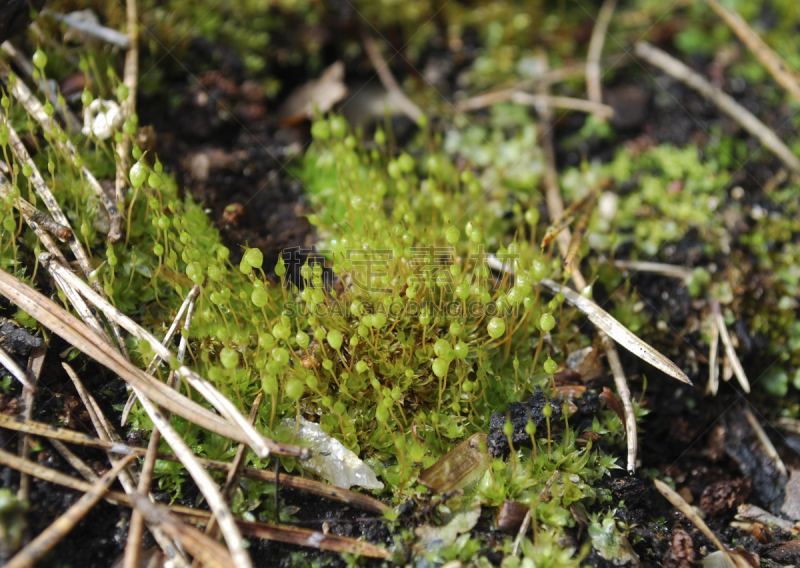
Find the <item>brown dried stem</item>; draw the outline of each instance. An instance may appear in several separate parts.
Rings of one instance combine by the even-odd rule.
[[[729,10],[724,7],[716,0],[706,0],[712,9],[719,15],[771,74],[776,81],[800,103],[800,83],[795,73],[783,59],[762,40],[759,36],[738,13]]]
[[[638,42],[634,47],[634,52],[636,56],[661,69],[678,80],[686,84],[717,105],[721,110],[727,114],[745,130],[755,137],[783,161],[793,172],[800,172],[800,161],[772,130],[762,123],[758,118],[743,107],[727,94],[710,84],[707,80],[684,64],[661,50],[645,42]]]
[[[24,388],[32,390],[34,389],[34,385],[26,374],[26,372],[0,344],[0,365],[4,368],[22,384]]]
[[[33,383],[34,389],[23,389],[22,402],[23,400],[23,410],[21,415],[24,420],[31,420],[33,416],[33,410],[35,398],[35,390],[43,365],[47,349],[47,344],[43,342],[42,346],[34,347],[30,354],[27,366],[27,374]],[[24,474],[21,476],[19,489],[17,494],[20,501],[28,501],[30,489],[30,477]],[[21,445],[19,443],[18,452],[21,457],[26,457],[30,451],[31,445],[31,439],[29,435],[23,433]]]
[[[600,61],[609,24],[618,0],[605,0],[601,8],[593,30],[588,49],[586,69],[586,74],[587,88],[589,100],[596,104],[602,104],[602,97]],[[603,120],[605,116],[597,115],[598,119]]]
[[[547,94],[532,94],[513,89],[494,91],[476,96],[456,104],[456,110],[460,112],[468,112],[477,110],[503,102],[511,102],[522,105],[537,107],[541,105],[545,105],[568,110],[595,114],[605,119],[613,116],[613,109],[607,105],[586,100],[562,96],[555,96]]]
[[[368,32],[364,31],[362,35],[362,39],[365,50],[382,83],[388,92],[395,97],[400,110],[414,122],[417,123],[423,114],[419,107],[412,102],[405,94],[392,74],[387,62],[383,57],[374,39],[370,36]]]

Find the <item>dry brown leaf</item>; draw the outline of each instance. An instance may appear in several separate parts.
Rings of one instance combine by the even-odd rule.
[[[321,113],[327,112],[348,93],[344,81],[344,65],[342,61],[337,61],[323,71],[322,75],[317,79],[310,81],[293,91],[278,111],[278,119],[281,124],[288,125],[296,124],[312,116],[315,108]]]

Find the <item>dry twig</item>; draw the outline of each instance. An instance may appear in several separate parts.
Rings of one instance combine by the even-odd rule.
[[[125,49],[129,48],[129,36],[114,29],[76,18],[68,14],[63,14],[47,10],[43,10],[40,15],[48,15],[72,28],[110,44]]]
[[[759,36],[738,13],[729,10],[724,7],[716,0],[706,0],[711,7],[735,33],[743,43],[747,46],[781,86],[787,91],[800,103],[800,83],[795,73],[783,59],[762,40]]]
[[[364,31],[362,35],[362,40],[366,51],[383,85],[390,94],[395,97],[398,105],[404,114],[410,118],[413,122],[417,123],[423,114],[419,107],[412,102],[405,94],[392,74],[387,62],[383,57],[374,39],[370,36],[368,32]]]
[[[605,0],[601,8],[593,30],[588,49],[586,69],[586,77],[589,100],[596,104],[602,104],[602,95],[600,71],[600,60],[608,27],[618,0]],[[597,119],[603,119],[603,116],[598,115]]]
[[[35,388],[33,383],[31,382],[24,369],[20,367],[10,354],[0,345],[0,364],[13,376],[22,384],[24,388],[32,390]]]
[[[619,269],[624,270],[638,272],[646,272],[679,279],[685,281],[692,277],[694,273],[691,269],[680,266],[661,263],[624,260],[614,260],[613,265]]]
[[[560,470],[556,469],[546,483],[536,500],[528,509],[513,544],[512,553],[514,557],[518,556],[521,545],[522,539],[527,532],[530,523],[532,519],[532,515],[536,507],[545,497],[552,484],[561,474]]]
[[[635,471],[638,442],[637,430],[634,410],[624,371],[618,354],[616,349],[610,349],[613,345],[608,335],[602,333],[601,338],[614,379],[616,387],[624,406],[625,430],[628,436],[627,451],[627,469],[630,474]]]
[[[690,506],[677,492],[672,489],[665,483],[657,479],[654,482],[656,488],[667,500],[690,520],[717,548],[735,568],[751,568],[740,555],[731,553],[718,537],[708,526],[693,507]]]
[[[476,96],[456,104],[456,110],[460,112],[468,112],[477,110],[503,102],[511,102],[522,105],[536,107],[543,105],[569,110],[596,114],[605,119],[613,116],[613,110],[610,106],[600,103],[575,98],[545,94],[532,94],[513,89],[494,91],[481,95]]]
[[[642,59],[655,66],[660,68],[673,77],[683,82],[713,102],[744,129],[756,138],[776,155],[794,172],[800,172],[800,161],[772,130],[765,125],[756,117],[728,95],[712,85],[700,75],[681,62],[659,49],[645,42],[638,42],[634,47],[634,53]]]
[[[733,371],[742,388],[746,393],[750,393],[750,385],[734,347],[723,317],[720,308],[719,302],[716,299],[711,301],[712,316],[718,328],[721,340],[724,346],[728,361],[732,364]]]
[[[34,386],[34,389],[23,389],[23,410],[21,415],[24,420],[31,420],[33,416],[33,412],[35,395],[35,388],[41,373],[47,349],[47,343],[41,345],[33,348],[30,354],[27,366],[27,374]],[[19,501],[28,501],[30,489],[30,477],[24,474],[21,476],[18,494]],[[22,443],[18,445],[18,452],[21,457],[26,457],[30,451],[31,445],[31,437],[25,433],[22,437]]]

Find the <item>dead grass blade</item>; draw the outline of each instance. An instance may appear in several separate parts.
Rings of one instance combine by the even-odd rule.
[[[10,70],[5,62],[0,58],[0,78],[6,85],[14,97],[25,107],[26,111],[40,123],[44,131],[50,135],[52,141],[68,155],[72,158],[74,165],[80,169],[92,189],[105,206],[110,217],[110,229],[107,237],[112,244],[119,241],[122,234],[121,230],[122,220],[117,206],[107,195],[97,180],[86,165],[75,162],[80,157],[73,144],[68,140],[61,142],[60,127],[45,112],[43,106],[22,81],[16,78],[10,86]],[[54,212],[54,219],[68,227],[70,223],[63,223]]]
[[[776,81],[800,103],[800,83],[795,73],[783,59],[763,41],[739,14],[722,6],[717,0],[706,0],[709,5],[734,32],[743,43],[747,46],[770,73]]]
[[[549,279],[544,279],[540,282],[554,293],[562,292],[567,301],[586,315],[592,323],[622,346],[632,353],[665,373],[682,382],[691,385],[692,383],[686,374],[675,364],[642,340],[636,336],[609,314],[601,308],[593,301],[572,290]]]
[[[32,390],[35,388],[33,383],[31,382],[24,369],[22,369],[5,349],[0,346],[0,364],[13,376],[22,384],[24,388]]]
[[[606,333],[600,337],[603,342],[609,364],[611,368],[617,390],[623,402],[625,423],[625,427],[627,438],[627,471],[632,474],[635,470],[638,445],[638,439],[635,415],[630,393],[627,383],[626,378],[618,353],[615,349],[610,349],[613,345],[610,338]]]
[[[219,488],[214,482],[204,467],[198,462],[191,449],[174,429],[161,412],[142,392],[137,392],[139,400],[146,412],[186,469],[207,501],[210,509],[218,520],[221,532],[228,546],[236,568],[250,568],[252,563],[246,550],[243,545],[241,533],[234,522],[232,514],[227,504],[220,493]]]
[[[57,237],[60,241],[65,242],[72,233],[71,229],[58,223],[51,217],[39,210],[23,198],[19,196],[13,200],[14,205],[20,212],[25,220],[30,220]],[[10,185],[4,175],[0,172],[0,197],[7,199],[9,195]]]
[[[507,89],[482,94],[460,102],[455,105],[456,110],[460,112],[469,112],[478,110],[504,102],[512,102],[526,106],[537,107],[541,105],[568,110],[594,114],[605,119],[610,118],[615,113],[610,106],[604,104],[570,97],[529,93],[516,89]]]
[[[564,216],[564,207],[558,184],[558,178],[556,170],[555,151],[552,138],[550,122],[550,114],[546,108],[543,117],[545,133],[540,139],[545,149],[546,161],[545,185],[546,189],[546,201],[551,221]],[[628,457],[628,467],[632,467],[630,455],[634,456],[633,465],[635,469],[635,458],[638,441],[638,435],[635,418],[626,422]],[[625,387],[617,390],[624,400],[625,408],[632,407],[629,391],[621,365],[612,370],[616,382],[621,382]],[[600,328],[599,335],[602,339],[609,362],[618,362],[619,358],[616,346],[607,338],[608,331]],[[569,236],[569,228],[558,236],[558,244],[562,254],[568,258],[572,240]],[[627,333],[626,340],[633,340],[639,342],[659,357],[663,358],[667,363],[679,371],[673,364],[659,353],[637,338],[625,328],[616,322],[622,330],[623,335]],[[587,283],[580,270],[576,268],[571,274],[572,279],[579,290],[587,290]],[[585,300],[599,309],[594,302],[569,290],[571,297]],[[596,199],[598,188],[588,195],[594,194]],[[548,87],[543,87],[546,94]],[[605,314],[612,320],[611,315]]]
[[[776,155],[794,172],[800,172],[800,161],[776,134],[751,113],[739,104],[731,97],[712,85],[700,75],[681,62],[659,49],[645,42],[638,42],[634,47],[634,52],[636,56],[655,66],[660,68],[673,77],[683,82],[713,102],[744,129],[756,138]]]
[[[131,516],[124,558],[124,568],[138,568],[141,544],[144,533],[144,519],[142,514],[138,509],[134,509]],[[155,469],[156,457],[161,438],[159,428],[154,428],[151,434],[141,472],[137,491],[144,496],[149,495],[153,474]],[[177,357],[180,363],[184,363],[186,341],[191,325],[193,302],[199,292],[199,287],[195,285],[190,292],[181,307],[163,342],[166,346],[170,341],[185,310],[186,312],[186,320],[184,326],[187,335],[182,335]],[[125,412],[129,412],[136,397],[133,391],[123,413],[123,424],[126,419]],[[147,374],[152,374],[159,360],[156,356],[148,367]],[[174,387],[175,379],[175,372],[171,370],[167,382],[167,386]]]
[[[99,479],[80,499],[38,536],[13,557],[5,566],[9,568],[27,568],[31,567],[73,529],[76,525],[103,496],[108,488],[116,478],[119,472],[135,459],[132,455],[119,462],[108,472]]]
[[[583,210],[583,208],[589,205],[597,198],[597,191],[591,191],[582,198],[575,202],[562,212],[551,224],[548,228],[542,241],[541,248],[545,248],[555,238],[573,222],[578,212]],[[567,255],[570,247],[569,244],[570,240],[568,236],[566,240],[567,245],[562,252]]]
[[[277,118],[281,125],[293,125],[313,117],[316,112],[323,114],[331,110],[335,104],[344,98],[348,91],[344,82],[345,66],[342,61],[336,61],[324,70],[317,79],[313,79],[291,92],[282,106],[278,109]]]
[[[366,52],[382,83],[390,95],[394,97],[400,110],[410,119],[416,124],[423,115],[419,107],[408,98],[392,74],[387,62],[382,55],[374,39],[365,30],[362,34],[362,41]]]
[[[236,521],[243,534],[263,539],[322,550],[380,559],[389,558],[389,552],[384,548],[359,540],[291,526],[258,522]],[[197,511],[193,513],[187,513],[186,517],[191,519],[192,523],[201,524],[207,522],[208,514],[202,511]]]
[[[129,39],[127,35],[108,27],[93,23],[74,17],[69,14],[63,14],[46,9],[41,12],[41,15],[49,16],[62,23],[83,33],[101,40],[112,45],[127,49],[129,45]]]
[[[718,300],[712,300],[711,304],[712,314],[715,320],[728,360],[732,367],[734,373],[742,388],[746,393],[750,393],[750,385],[734,347],[722,314]]]
[[[242,474],[242,467],[245,461],[246,454],[248,449],[247,445],[240,443],[228,470],[225,484],[222,491],[223,497],[229,502],[232,500]],[[254,423],[264,394],[260,392],[252,405],[248,419],[250,423]],[[216,518],[213,516],[206,527],[205,533],[215,539],[218,533]]]
[[[165,347],[169,345],[184,315],[199,295],[201,290],[199,286],[195,284],[190,291],[179,309],[161,344]],[[132,392],[123,410],[121,418],[121,425],[123,426],[127,423],[127,419],[136,399],[135,395]],[[152,359],[145,372],[149,375],[153,374],[157,366],[161,361],[157,354]],[[178,357],[179,362],[183,364],[183,359],[179,350]],[[191,317],[187,315],[187,324],[186,329],[188,333],[188,323]],[[185,341],[182,336],[182,345]]]
[[[573,269],[573,264],[577,257],[580,248],[583,242],[583,238],[596,202],[595,198],[585,206],[583,211],[577,221],[573,230],[569,246],[564,259],[564,269],[567,274],[571,274]]]
[[[82,477],[90,482],[95,483],[99,478],[96,472],[91,468],[82,460],[75,455],[65,444],[52,438],[49,442],[71,467],[81,474]],[[128,459],[129,455],[122,459]],[[123,460],[115,460],[118,463]],[[111,465],[115,465],[113,461]]]
[[[480,478],[491,464],[491,458],[486,451],[487,437],[485,433],[476,433],[443,456],[434,464],[420,473],[418,480],[421,484],[437,493],[447,493],[463,489]]]
[[[121,104],[121,108],[126,121],[135,113],[136,106],[138,83],[138,65],[139,61],[138,38],[139,23],[138,16],[137,0],[126,0],[126,22],[128,42],[128,46],[125,57],[123,76],[123,83],[128,90],[128,96]],[[122,140],[116,144],[116,151],[119,158],[117,162],[115,184],[116,206],[124,211],[125,203],[125,191],[126,177],[130,163],[129,158],[131,143],[131,136],[123,131]],[[130,228],[130,211],[129,213],[128,228]]]
[[[602,97],[600,60],[602,53],[608,27],[618,0],[605,0],[600,10],[593,30],[588,49],[586,69],[586,76],[587,88],[589,100],[596,104],[602,104]],[[603,116],[597,116],[598,119],[603,119]]]
[[[731,552],[727,548],[700,516],[677,492],[673,490],[665,483],[657,479],[653,481],[657,490],[675,507],[682,513],[711,541],[730,563],[734,568],[753,568],[739,555]]]
[[[679,279],[685,281],[692,277],[694,272],[690,269],[680,266],[663,263],[623,260],[613,260],[614,266],[621,270],[639,272],[646,272]]]
[[[64,288],[59,280],[56,280],[57,284],[61,287],[70,302],[78,313],[89,326],[101,337],[110,344],[111,339],[103,326],[97,318],[91,312],[86,304],[81,297],[73,292],[71,288]],[[39,223],[36,219],[45,214],[36,209],[35,211],[40,215],[33,214],[29,215],[22,214],[25,221],[33,231],[50,254],[65,264],[67,261],[61,251],[50,236]],[[11,186],[5,176],[0,172],[0,189],[6,195]],[[72,230],[67,227],[63,227],[70,231],[67,239],[75,239]],[[21,201],[20,197],[17,201]]]
[[[237,566],[228,551],[218,542],[194,528],[184,524],[170,512],[168,507],[151,502],[148,498],[140,494],[133,494],[132,498],[136,511],[140,512],[148,523],[157,527],[170,537],[179,542],[186,552],[192,556],[201,566],[213,568],[226,568]]]
[[[0,428],[3,428],[44,438],[60,440],[69,443],[112,452],[122,455],[135,455],[144,457],[148,451],[144,448],[118,443],[107,442],[70,429],[60,428],[34,421],[23,421],[0,413]],[[279,474],[279,485],[287,486],[319,497],[333,500],[380,515],[389,510],[389,506],[368,495],[337,487],[311,479],[298,477],[286,474]],[[244,467],[241,476],[261,481],[274,482],[274,472],[248,467]],[[199,463],[210,470],[227,472],[232,464],[225,462],[198,458]],[[173,453],[157,452],[156,458],[171,461],[179,461]]]
[[[520,526],[519,532],[515,538],[512,549],[512,554],[515,558],[519,553],[520,548],[523,536],[527,533],[528,527],[532,519],[532,515],[534,510],[543,499],[544,499],[553,483],[559,478],[561,474],[560,470],[556,469],[546,483],[542,490],[538,495],[534,503],[531,504]]]
[[[193,401],[176,393],[165,385],[149,376],[126,360],[109,345],[98,341],[94,332],[85,324],[49,299],[4,271],[0,269],[0,293],[55,333],[96,361],[105,366],[136,388],[153,398],[157,403],[203,428],[240,442],[249,440],[241,430]]]
[[[717,394],[719,387],[719,369],[718,350],[720,335],[718,324],[716,318],[712,317],[713,320],[710,326],[710,330],[709,363],[709,378],[708,391],[713,395]]]
[[[359,540],[331,535],[305,529],[262,523],[251,523],[238,520],[236,523],[242,534],[292,544],[336,552],[353,554],[375,558],[388,558],[388,550]],[[0,465],[7,466],[35,477],[79,491],[86,492],[91,491],[92,485],[52,469],[37,464],[0,449]],[[171,506],[169,511],[197,524],[206,524],[211,516],[209,512],[182,506]],[[134,507],[134,498],[121,492],[110,491],[105,494],[105,499],[114,504]],[[232,564],[238,568],[243,565]]]
[[[116,431],[113,425],[105,416],[97,402],[85,388],[77,375],[67,363],[61,363],[73,382],[99,437],[105,442],[122,444],[122,439]],[[179,565],[183,565],[182,559],[173,552],[178,550],[172,541],[162,532],[158,528],[150,526],[150,530],[154,538],[167,556],[172,558]],[[132,468],[122,470],[118,477],[127,495],[134,495],[137,489],[136,473]],[[108,458],[113,465],[117,460],[113,452],[107,452]],[[78,471],[82,470],[74,465]]]
[[[783,476],[788,477],[787,469],[779,454],[764,430],[758,421],[752,413],[749,407],[746,407],[744,413],[748,422],[754,431],[765,452],[774,463],[776,468]]]
[[[27,366],[27,374],[34,385],[34,389],[23,389],[22,399],[23,405],[21,416],[23,420],[31,420],[33,416],[34,403],[35,399],[35,388],[42,370],[43,365],[47,351],[47,343],[41,345],[33,348],[30,354]],[[17,495],[20,501],[28,501],[30,492],[30,476],[23,474],[20,479],[20,483]],[[18,445],[18,454],[22,457],[28,456],[31,446],[31,438],[26,433],[22,437],[22,443]]]
[[[233,403],[219,392],[212,384],[204,379],[194,371],[179,363],[171,351],[166,348],[150,333],[118,310],[70,270],[57,262],[47,253],[42,253],[38,259],[46,269],[62,278],[92,304],[103,312],[106,317],[139,339],[147,341],[155,353],[166,362],[180,365],[176,370],[177,374],[186,381],[207,400],[233,425],[242,432],[258,456],[264,458],[272,452],[284,455],[290,455],[303,459],[311,456],[308,449],[275,442],[263,436],[255,430],[240,413]],[[177,413],[181,413],[170,408]]]

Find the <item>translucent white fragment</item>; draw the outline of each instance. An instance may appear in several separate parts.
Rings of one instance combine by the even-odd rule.
[[[309,448],[312,452],[312,456],[309,460],[302,462],[302,466],[329,481],[332,485],[342,488],[348,489],[352,486],[358,486],[368,489],[382,489],[385,485],[378,480],[375,474],[355,453],[348,449],[339,441],[322,431],[320,425],[299,417],[295,442]],[[295,427],[295,420],[287,417],[282,424],[292,429]]]
[[[124,121],[124,116],[120,107],[115,101],[99,99],[95,99],[84,112],[84,125],[82,129],[82,133],[87,136],[94,136],[102,140],[107,139],[113,135],[115,129],[121,127]]]

